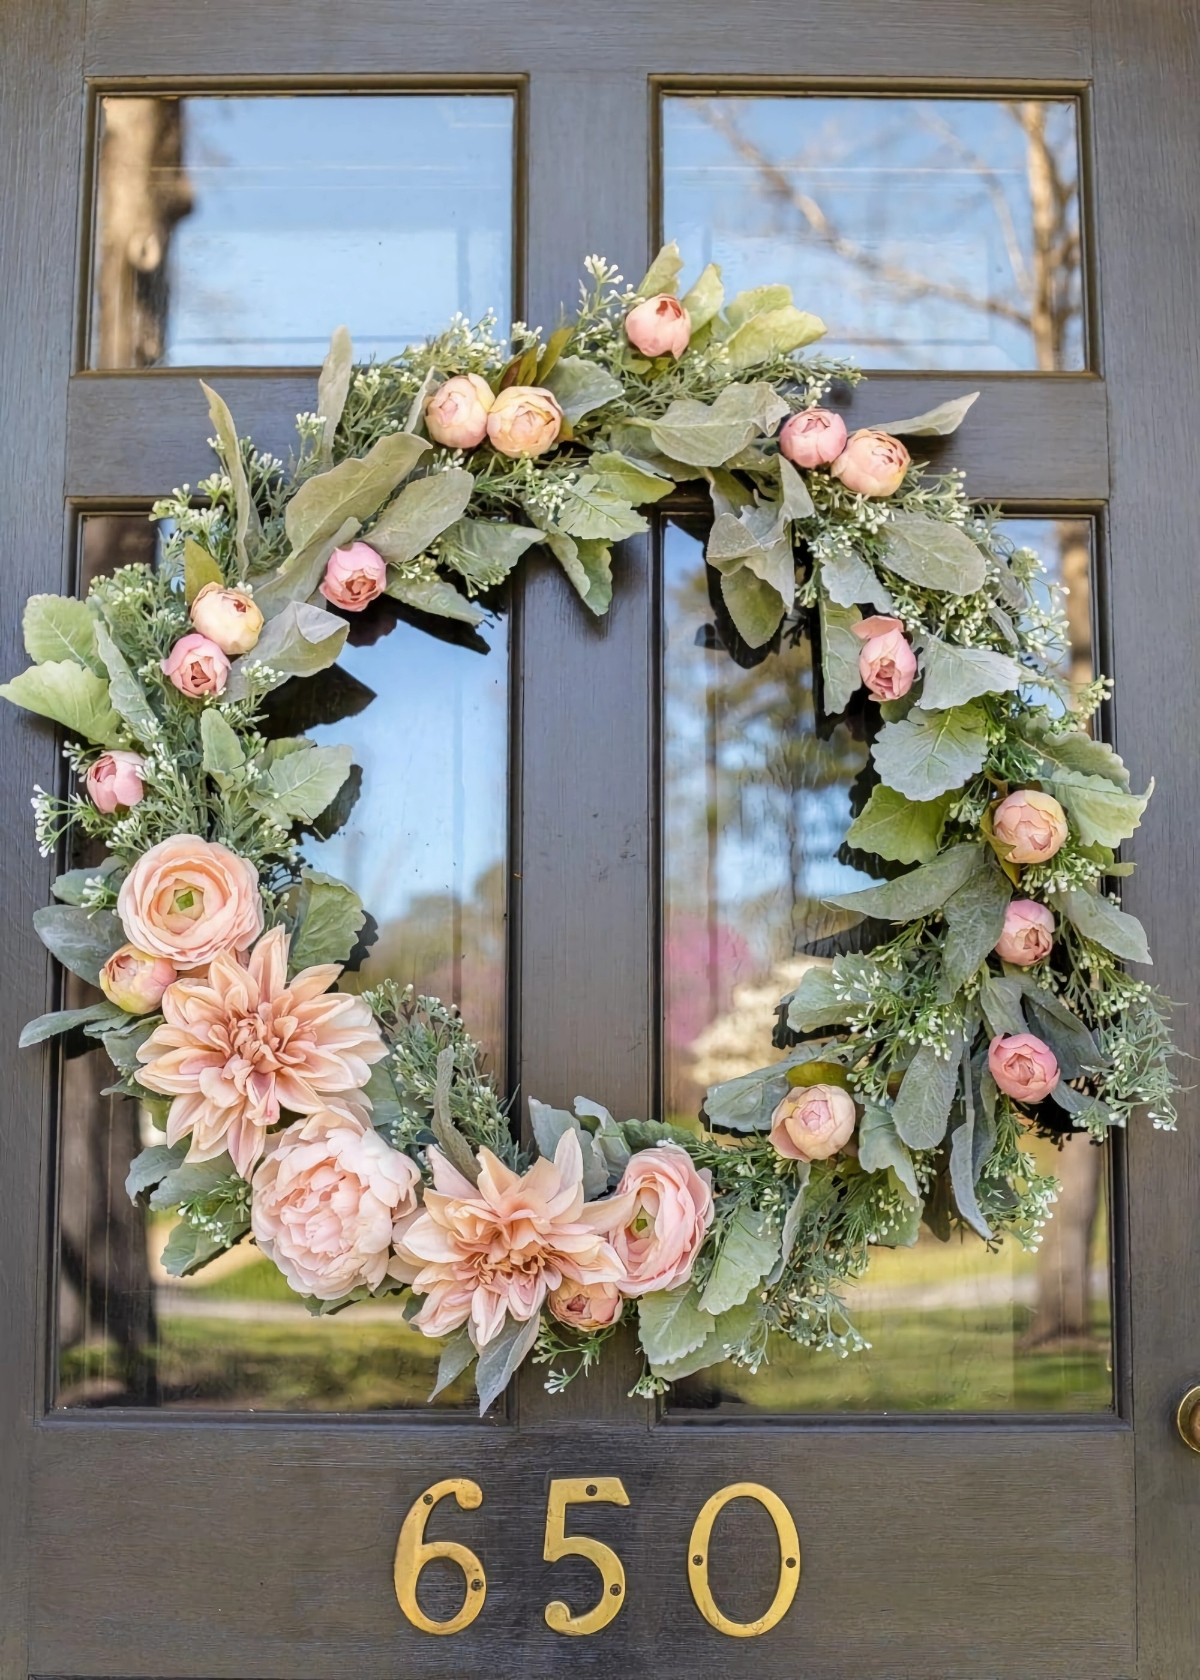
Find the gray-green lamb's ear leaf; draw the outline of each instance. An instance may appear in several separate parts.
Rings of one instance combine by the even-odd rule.
[[[727,336],[751,320],[787,307],[793,303],[791,287],[780,283],[774,283],[744,290],[736,294],[730,301],[725,313]]]
[[[22,619],[24,642],[29,657],[37,664],[53,661],[72,660],[100,675],[103,670],[96,647],[95,621],[86,604],[77,598],[38,593],[27,600]]]
[[[235,511],[235,544],[240,576],[245,577],[251,560],[261,545],[262,531],[259,515],[252,498],[235,425],[227,404],[218,393],[201,380],[200,385],[207,399],[210,418],[213,424],[223,465],[231,480]]]
[[[787,1001],[787,1026],[793,1032],[806,1032],[844,1023],[849,1005],[838,997],[832,964],[814,958],[814,965],[803,974],[799,985],[790,995]]]
[[[462,1373],[476,1359],[476,1350],[470,1339],[468,1328],[464,1325],[442,1343],[435,1385],[428,1398],[430,1403]]]
[[[810,344],[826,333],[825,323],[815,315],[799,310],[789,303],[782,307],[755,315],[736,328],[723,343],[729,366],[734,373],[744,372],[779,355],[784,355]]]
[[[347,519],[333,532],[315,540],[305,547],[292,553],[274,573],[254,584],[253,600],[268,620],[274,618],[292,601],[306,602],[322,582],[330,558],[335,549],[347,546],[357,537],[361,526],[357,519]]]
[[[790,412],[789,406],[768,383],[736,384],[726,386],[711,405],[687,397],[674,400],[661,418],[651,424],[650,433],[655,446],[667,457],[690,466],[721,466],[757,435],[772,433],[781,419]]]
[[[962,1119],[952,1128],[950,1166],[952,1188],[955,1202],[961,1217],[986,1241],[992,1241],[993,1234],[979,1206],[975,1189],[977,1177],[975,1163],[979,1153],[977,1131],[981,1118],[976,1115],[971,1085],[970,1067],[964,1060]]]
[[[681,301],[690,318],[691,331],[694,335],[718,315],[724,302],[724,293],[720,268],[711,262],[703,270],[691,288]]]
[[[911,1149],[928,1149],[936,1147],[944,1138],[959,1079],[962,1036],[952,1031],[949,1035],[950,1053],[948,1060],[942,1060],[934,1046],[920,1045],[905,1074],[893,1106],[892,1116],[896,1131],[902,1141]]]
[[[1046,788],[1066,809],[1083,844],[1115,847],[1133,835],[1155,786],[1152,780],[1143,796],[1137,796],[1122,790],[1106,777],[1065,770],[1056,770],[1046,783]]]
[[[608,609],[612,599],[611,551],[608,544],[599,540],[577,539],[564,533],[550,532],[545,535],[546,544],[558,560],[585,605],[597,616],[602,616]]]
[[[781,507],[782,517],[787,521],[811,518],[815,513],[815,507],[805,482],[799,471],[781,454],[778,458],[782,494]]]
[[[296,898],[295,918],[289,956],[289,973],[293,975],[307,967],[331,963],[344,964],[349,958],[365,919],[365,911],[357,894],[344,883],[320,872],[304,869]]]
[[[1111,1066],[1111,1058],[1103,1051],[1086,1025],[1062,1000],[1042,986],[1030,974],[1022,974],[1018,981],[1025,998],[1025,1012],[1031,1031],[1047,1043],[1057,1059],[1062,1077],[1068,1081],[1088,1072],[1102,1071]]]
[[[446,1045],[437,1056],[433,1108],[430,1125],[440,1151],[447,1161],[472,1185],[478,1182],[481,1166],[464,1135],[455,1124],[451,1113],[450,1102],[454,1068],[454,1050],[452,1045]]]
[[[1060,733],[1039,726],[1034,717],[1028,717],[1019,724],[1026,740],[1040,751],[1047,763],[1053,767],[1052,774],[1062,770],[1102,777],[1123,790],[1129,790],[1130,775],[1121,758],[1110,746],[1077,730]]]
[[[644,1352],[653,1365],[664,1365],[677,1361],[702,1345],[713,1328],[713,1316],[700,1307],[700,1292],[694,1284],[686,1283],[673,1289],[646,1294],[638,1300],[639,1339]]]
[[[383,436],[364,457],[345,459],[332,469],[304,480],[285,508],[285,530],[294,553],[325,540],[349,519],[364,520],[373,515],[431,447],[428,441],[400,431]]]
[[[292,601],[266,623],[255,648],[232,663],[223,698],[228,701],[245,699],[250,689],[249,675],[254,667],[267,667],[275,676],[269,687],[275,688],[292,676],[311,676],[335,663],[346,640],[349,626],[345,619],[303,603]]]
[[[481,590],[494,586],[509,574],[528,548],[544,540],[541,529],[511,524],[505,521],[464,517],[458,520],[442,534],[439,550],[439,562],[459,573],[471,588]]]
[[[124,877],[126,867],[112,856],[106,858],[99,865],[67,871],[56,877],[51,886],[52,895],[62,902],[80,907],[89,883],[111,877],[114,889]]]
[[[1005,692],[1017,689],[1022,681],[1022,669],[1010,656],[990,649],[956,645],[931,635],[926,637],[922,658],[924,677],[921,706],[926,711],[941,711],[962,705],[985,694]]]
[[[342,416],[349,389],[353,368],[353,345],[348,329],[343,325],[336,327],[332,335],[330,347],[319,374],[317,396],[317,412],[325,421],[320,447],[320,458],[325,465],[331,464],[335,432]]]
[[[108,959],[125,941],[124,930],[116,915],[110,910],[91,911],[67,905],[58,904],[39,908],[33,915],[34,928],[42,942],[64,967],[94,986],[98,986],[100,969]]]
[[[21,1031],[18,1042],[18,1048],[26,1048],[85,1024],[96,1022],[119,1022],[127,1019],[123,1012],[106,1001],[76,1009],[56,1011],[44,1014],[29,1022]]]
[[[864,1171],[870,1173],[891,1169],[912,1197],[919,1199],[920,1193],[910,1152],[899,1136],[890,1110],[879,1106],[867,1104],[859,1128],[858,1148],[860,1164]]]
[[[97,648],[109,676],[109,700],[143,743],[152,743],[159,734],[160,724],[143,687],[113,640],[104,621],[97,618],[95,625]]]
[[[945,903],[946,932],[942,952],[942,970],[945,987],[951,997],[969,979],[975,975],[1003,932],[1006,911],[1012,896],[1011,884],[988,847],[981,854],[981,866]]]
[[[1049,902],[1076,927],[1081,934],[1123,960],[1147,964],[1152,962],[1144,930],[1137,918],[1119,909],[1103,896],[1080,888],[1052,895]]]
[[[647,471],[625,456],[613,450],[592,454],[588,469],[598,475],[599,487],[635,507],[656,502],[675,488],[672,480]]]
[[[820,595],[819,606],[824,713],[828,716],[843,712],[862,681],[859,665],[859,657],[863,644],[853,631],[853,626],[862,620],[857,606],[841,606]]]
[[[712,1321],[712,1326],[701,1345],[678,1359],[667,1363],[650,1361],[651,1372],[656,1377],[668,1382],[676,1382],[700,1370],[723,1362],[729,1355],[729,1351],[740,1344],[754,1329],[759,1317],[759,1302],[750,1301],[731,1309]]]
[[[870,565],[852,550],[840,550],[824,555],[820,562],[820,580],[828,597],[843,608],[864,603],[872,604],[884,613],[890,613],[894,605],[893,598]]]
[[[161,1256],[161,1263],[168,1276],[177,1277],[188,1276],[198,1270],[220,1253],[225,1251],[225,1244],[182,1220],[172,1230]]]
[[[929,712],[917,707],[905,719],[887,723],[872,747],[872,758],[883,783],[912,799],[926,802],[959,788],[982,769],[988,753],[987,714],[974,702],[944,712]]]
[[[131,1163],[124,1187],[132,1202],[141,1192],[155,1188],[162,1180],[182,1166],[190,1146],[191,1138],[186,1138],[174,1146],[152,1145],[142,1150]]]
[[[1021,1007],[1022,985],[1017,979],[989,974],[984,979],[980,988],[980,1003],[989,1033],[993,1036],[1016,1036],[1026,1033],[1027,1027]]]
[[[554,519],[557,529],[579,539],[599,540],[609,544],[648,531],[648,522],[625,501],[602,487],[598,475],[586,471],[566,492],[561,506]]]
[[[918,514],[896,511],[882,531],[885,543],[884,564],[897,574],[920,587],[960,596],[973,594],[982,587],[986,576],[986,560],[978,546],[957,526]]]
[[[769,641],[782,620],[786,609],[784,602],[778,591],[747,568],[743,567],[737,571],[721,577],[721,591],[724,602],[739,633],[749,646],[758,647]]]
[[[502,1331],[481,1349],[476,1368],[476,1382],[481,1417],[504,1390],[520,1365],[535,1344],[540,1326],[540,1313],[534,1313],[526,1323],[508,1319]]]
[[[949,400],[917,416],[899,421],[882,423],[870,429],[898,436],[948,436],[958,429],[969,410],[981,394],[977,391],[961,397]]]
[[[637,296],[644,298],[665,294],[676,295],[678,290],[678,277],[683,267],[683,260],[676,242],[672,240],[660,249],[637,289]]]
[[[201,716],[202,767],[206,772],[216,775],[232,775],[244,766],[245,753],[236,733],[218,709],[209,706]]]
[[[794,1164],[797,1184],[796,1191],[788,1208],[782,1228],[780,1254],[766,1280],[766,1285],[770,1287],[779,1281],[790,1260],[798,1234],[811,1172],[811,1164],[798,1162]]]
[[[573,425],[584,416],[623,395],[624,388],[621,382],[604,367],[580,357],[562,356],[556,363],[545,379],[544,386],[555,397],[568,423]]]
[[[981,867],[983,849],[979,844],[967,843],[951,847],[928,862],[891,881],[845,894],[825,896],[824,902],[884,920],[907,922],[940,910],[951,895],[959,890]]]
[[[390,565],[404,564],[423,553],[435,539],[465,513],[474,485],[474,476],[463,468],[451,468],[417,480],[407,485],[368,533],[365,540]]]
[[[744,1203],[727,1224],[700,1302],[701,1309],[716,1317],[743,1303],[760,1282],[771,1270],[780,1254],[781,1231],[771,1217],[761,1209]]]
[[[528,1103],[534,1138],[540,1156],[553,1160],[559,1142],[567,1131],[582,1132],[577,1117],[566,1110],[559,1109],[531,1097]]]
[[[468,600],[446,580],[436,576],[413,579],[390,577],[385,589],[386,593],[404,604],[432,615],[456,620],[474,627],[483,622],[486,617],[484,610]]]
[[[336,796],[350,772],[354,748],[347,745],[319,746],[307,744],[300,750],[272,760],[255,786],[251,802],[266,810],[286,827],[294,820],[312,821],[326,809]]]
[[[710,1087],[705,1095],[704,1112],[712,1126],[742,1132],[767,1130],[772,1113],[789,1089],[788,1074],[792,1068],[814,1060],[830,1059],[830,1048],[815,1042],[797,1047],[779,1062]]]
[[[120,747],[127,739],[125,725],[109,700],[109,682],[71,660],[46,662],[29,668],[0,687],[0,697],[22,708],[61,724],[70,734],[106,747]]]
[[[927,863],[938,853],[943,829],[954,797],[950,791],[931,801],[914,801],[880,783],[872,791],[867,804],[845,835],[849,845],[883,859],[905,863]]]

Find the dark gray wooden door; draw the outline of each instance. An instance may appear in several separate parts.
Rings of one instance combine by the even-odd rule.
[[[1200,1142],[1186,1124],[1175,1140],[1137,1132],[1115,1162],[1117,1406],[1096,1418],[845,1416],[736,1422],[663,1416],[627,1396],[632,1366],[549,1398],[536,1371],[523,1375],[499,1425],[398,1414],[332,1417],[49,1409],[55,1198],[51,1058],[6,1051],[0,1127],[0,1674],[286,1680],[392,1676],[772,1676],[827,1680],[1182,1680],[1196,1671],[1200,1614],[1191,1568],[1200,1531],[1200,1463],[1173,1434],[1174,1404],[1200,1374],[1200,1250],[1194,1237]],[[204,471],[206,425],[190,372],[89,373],[80,340],[94,99],[106,91],[496,86],[516,90],[523,128],[525,317],[548,324],[593,250],[638,273],[656,236],[656,111],[663,89],[1060,95],[1079,100],[1088,216],[1089,372],[985,374],[977,420],[938,459],[967,469],[972,493],[1017,507],[1097,514],[1103,536],[1102,637],[1116,679],[1115,742],[1138,776],[1159,775],[1161,790],[1131,851],[1140,865],[1128,901],[1148,928],[1165,993],[1196,998],[1194,830],[1200,811],[1195,762],[1200,624],[1194,424],[1200,390],[1194,101],[1200,63],[1194,10],[1163,0],[952,0],[738,1],[418,5],[402,0],[247,5],[236,0],[0,0],[2,444],[3,669],[19,665],[19,606],[29,592],[68,587],[75,518],[87,509],[135,507]],[[512,990],[515,1079],[549,1101],[591,1091],[622,1113],[651,1113],[658,1103],[657,617],[653,544],[627,544],[609,619],[592,623],[550,569],[531,568],[518,614]],[[804,1551],[800,1593],[782,1625],[759,1639],[731,1640],[701,1620],[687,1588],[688,1533],[705,1499],[737,1480],[772,1487],[792,1510]],[[29,918],[47,896],[49,869],[30,844],[28,793],[57,773],[49,735],[4,711],[2,1043],[45,1006],[51,975]],[[485,1491],[478,1512],[439,1511],[435,1532],[470,1544],[488,1571],[486,1608],[463,1635],[433,1639],[408,1625],[391,1590],[392,1552],[404,1513],[425,1487],[447,1476],[471,1476]],[[631,1499],[576,1524],[618,1551],[628,1577],[625,1607],[600,1635],[566,1639],[544,1624],[549,1599],[591,1604],[597,1579],[589,1564],[541,1562],[549,1480],[620,1476]],[[780,1564],[766,1516],[748,1506],[714,1541],[713,1587],[729,1614],[751,1619],[766,1608]],[[311,377],[245,371],[223,377],[243,430],[282,444],[297,410],[311,405]],[[885,374],[884,410],[910,414],[964,388],[960,378]],[[1180,1039],[1196,1051],[1195,1008],[1180,1011]]]

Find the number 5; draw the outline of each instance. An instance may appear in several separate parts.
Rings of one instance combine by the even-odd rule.
[[[483,1568],[475,1554],[467,1546],[448,1540],[425,1542],[424,1535],[427,1519],[440,1500],[453,1493],[460,1509],[476,1509],[482,1504],[483,1494],[477,1483],[465,1478],[450,1478],[434,1484],[414,1502],[404,1520],[395,1552],[394,1581],[397,1600],[408,1620],[421,1631],[438,1635],[456,1635],[472,1623],[483,1607],[486,1595],[486,1579]],[[444,1622],[433,1621],[420,1609],[416,1594],[418,1578],[424,1565],[437,1558],[446,1558],[458,1564],[464,1574],[465,1595],[462,1607],[454,1617]]]
[[[585,1536],[565,1536],[566,1509],[570,1504],[604,1502],[628,1507],[630,1501],[620,1479],[615,1477],[553,1479],[550,1484],[547,1506],[544,1557],[549,1563],[571,1555],[584,1556],[597,1567],[602,1578],[605,1593],[591,1610],[573,1617],[567,1604],[557,1600],[545,1606],[545,1621],[553,1631],[570,1635],[588,1635],[598,1632],[615,1618],[622,1605],[625,1589],[625,1574],[620,1560],[610,1548],[596,1540]]]

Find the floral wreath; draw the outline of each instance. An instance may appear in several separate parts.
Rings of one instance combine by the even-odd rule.
[[[132,1162],[127,1192],[178,1214],[162,1262],[180,1276],[250,1238],[316,1313],[403,1292],[412,1325],[443,1342],[436,1393],[473,1363],[483,1410],[531,1352],[556,1389],[593,1364],[634,1301],[646,1394],[727,1357],[757,1370],[772,1332],[837,1353],[862,1347],[836,1289],[865,1270],[871,1244],[913,1244],[921,1221],[1036,1247],[1056,1189],[1024,1146],[1028,1131],[1103,1137],[1143,1106],[1159,1128],[1175,1125],[1167,1003],[1121,963],[1150,961],[1142,928],[1104,888],[1145,807],[1119,757],[1086,727],[1109,690],[1101,679],[1074,695],[1057,674],[1067,634],[1060,606],[1033,590],[1041,565],[966,501],[959,475],[926,476],[899,439],[953,432],[975,398],[852,434],[820,398],[854,367],[798,354],[825,330],[778,285],[725,298],[712,264],[680,300],[673,243],[634,291],[600,258],[589,258],[580,311],[547,339],[517,323],[503,346],[491,315],[375,365],[355,367],[348,333],[337,330],[290,465],[253,449],[206,386],[221,473],[154,506],[166,529],[159,566],[129,565],[92,583],[87,600],[34,595],[23,613],[30,666],[0,695],[61,725],[82,791],[33,798],[42,855],[100,841],[104,860],[60,873],[34,924],[47,948],[104,999],[31,1022],[23,1046],[75,1028],[104,1044],[123,1092],[148,1106],[167,1136]],[[353,804],[351,749],[270,735],[266,696],[334,664],[354,614],[383,591],[417,612],[480,623],[480,600],[534,544],[550,549],[592,613],[609,607],[611,544],[649,528],[639,509],[689,481],[707,482],[714,515],[705,557],[719,578],[721,638],[748,659],[808,631],[819,646],[820,707],[828,718],[856,707],[872,740],[872,785],[847,837],[882,883],[828,900],[842,913],[841,955],[815,959],[778,1010],[777,1064],[710,1088],[696,1129],[615,1117],[581,1097],[573,1114],[530,1100],[535,1158],[523,1151],[458,1012],[388,982],[358,996],[335,989],[366,919],[356,893],[301,861],[303,831],[332,832]]]

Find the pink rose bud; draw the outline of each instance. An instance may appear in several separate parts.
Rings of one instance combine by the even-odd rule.
[[[623,1297],[615,1284],[606,1283],[582,1284],[568,1279],[548,1296],[548,1306],[554,1317],[564,1324],[579,1330],[587,1331],[605,1328],[619,1320],[623,1307]]]
[[[247,591],[225,588],[214,582],[204,586],[196,596],[190,609],[190,618],[197,631],[217,645],[230,658],[250,652],[257,643],[263,626],[263,615]]]
[[[1005,850],[1006,859],[1014,864],[1044,863],[1059,851],[1067,838],[1068,826],[1063,808],[1055,798],[1036,790],[1020,790],[1004,798],[993,814],[993,831],[995,838]]]
[[[378,553],[365,542],[357,541],[347,547],[333,550],[318,591],[334,605],[348,611],[361,611],[384,590],[387,579],[386,564]]]
[[[991,1041],[988,1053],[988,1066],[998,1088],[1014,1100],[1031,1104],[1039,1102],[1053,1091],[1059,1082],[1059,1067],[1054,1054],[1044,1042],[1032,1034],[1025,1033],[1006,1037],[998,1036]]]
[[[539,455],[550,449],[558,439],[563,417],[561,408],[551,393],[543,388],[514,385],[497,394],[487,418],[487,434],[494,448],[508,457],[530,457]]]
[[[653,358],[668,354],[677,359],[687,348],[690,340],[691,326],[689,313],[676,298],[668,294],[659,294],[637,304],[625,319],[625,330],[630,343],[645,356]]]
[[[789,1159],[809,1162],[826,1159],[836,1154],[849,1140],[854,1130],[856,1115],[854,1101],[843,1087],[831,1083],[792,1088],[773,1112],[769,1140],[779,1154]]]
[[[780,452],[800,468],[811,469],[833,462],[840,456],[846,446],[847,432],[844,420],[834,412],[818,407],[794,414],[785,422],[779,433]]]
[[[903,634],[902,621],[891,617],[872,616],[852,626],[855,635],[865,642],[859,657],[860,676],[872,697],[880,701],[897,699],[909,692],[916,674],[917,662],[911,646]]]
[[[131,944],[125,944],[116,951],[101,968],[99,978],[100,987],[109,1001],[129,1013],[138,1015],[147,1014],[157,1009],[168,987],[175,981],[177,974],[174,964],[165,958],[141,951]]]
[[[451,377],[428,399],[424,414],[426,428],[432,440],[446,447],[457,449],[472,449],[482,443],[487,433],[487,420],[494,403],[494,396],[486,380],[475,373]]]
[[[886,433],[861,428],[851,435],[843,451],[833,463],[831,471],[851,492],[870,497],[888,497],[899,489],[910,463],[909,452],[899,440]]]
[[[220,695],[226,686],[230,663],[222,649],[207,636],[191,632],[175,643],[168,658],[162,662],[161,669],[175,687],[189,697],[197,698],[208,695]]]
[[[134,751],[113,750],[103,753],[87,771],[85,781],[87,793],[99,811],[110,815],[120,807],[129,808],[140,802],[144,794],[143,772],[145,765],[145,759]]]
[[[1028,899],[1018,899],[1010,902],[1005,914],[1003,931],[994,949],[1003,960],[1016,966],[1027,967],[1044,959],[1053,947],[1055,926],[1053,914],[1047,906]]]

